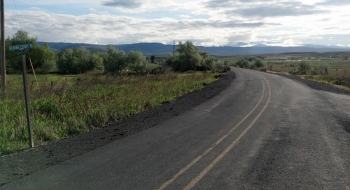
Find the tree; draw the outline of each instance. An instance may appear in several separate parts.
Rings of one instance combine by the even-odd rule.
[[[192,42],[188,41],[183,44],[181,41],[176,52],[178,52],[179,65],[176,68],[180,71],[196,70],[198,68],[197,67],[201,66],[202,58],[202,57],[199,50],[196,46],[194,46]]]
[[[55,54],[46,43],[42,46],[37,45],[36,40],[37,42],[37,40],[36,36],[35,38],[29,37],[29,33],[23,30],[19,30],[19,31],[14,34],[13,34],[11,38],[9,36],[6,40],[6,48],[8,49],[11,45],[29,44],[29,43],[34,45],[34,48],[28,51],[29,52],[26,63],[27,63],[27,68],[29,69],[31,68],[29,58],[32,61],[34,69],[39,69],[45,64],[46,70],[48,66],[46,63],[50,62],[54,62],[56,58]],[[21,57],[16,54],[16,52],[11,51],[7,51],[6,56],[7,62],[8,60],[8,65],[14,69],[15,70],[21,70],[22,66],[22,64]]]
[[[206,70],[211,70],[217,63],[217,59],[211,56],[206,52],[202,52],[195,46],[194,46],[192,42],[188,41],[184,43],[180,42],[179,47],[176,51],[174,55],[169,55],[167,59],[166,60],[166,64],[171,67],[175,71],[179,71],[184,72],[182,71],[197,70],[203,71]]]
[[[54,66],[56,58],[56,55],[46,43],[41,46],[38,46],[34,47],[32,51],[30,52],[29,57],[31,60],[34,68],[38,68],[38,71],[42,73],[46,73],[51,70]]]
[[[130,70],[131,70],[137,73],[137,74],[142,72],[146,70],[146,62],[147,64],[146,58],[141,52],[137,51],[131,51],[127,56],[126,61],[127,59],[127,64]]]
[[[65,49],[59,54],[57,62],[57,67],[60,72],[66,74],[77,74],[84,73],[89,71],[98,70],[103,70],[103,59],[99,54],[98,52],[94,51],[90,51],[82,47],[78,47],[78,48],[73,49],[67,48],[69,49]]]
[[[121,72],[127,66],[126,59],[126,55],[124,51],[120,51],[116,49],[112,46],[110,45],[108,48],[108,50],[104,57],[104,62],[105,72],[110,73]]]

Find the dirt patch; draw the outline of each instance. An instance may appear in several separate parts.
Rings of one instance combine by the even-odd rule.
[[[119,121],[114,124],[86,133],[81,134],[76,136],[60,140],[44,145],[0,157],[0,166],[1,170],[0,175],[0,186],[28,175],[51,166],[93,150],[97,148],[130,135],[134,134],[159,124],[170,118],[178,115],[197,106],[218,94],[223,90],[226,89],[235,78],[235,73],[231,71],[221,76],[219,80],[207,85],[201,90],[196,91],[183,96],[174,101],[157,107]]]

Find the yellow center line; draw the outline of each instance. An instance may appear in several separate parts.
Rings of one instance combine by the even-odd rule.
[[[213,149],[225,139],[243,123],[257,108],[263,99],[265,91],[265,86],[263,81],[261,78],[261,80],[263,87],[262,94],[260,99],[253,109],[238,123],[227,133],[218,140],[207,149],[200,155],[183,168],[170,179],[161,185],[158,189],[161,190],[165,189],[168,185],[169,185],[176,179],[191,167],[195,164]]]
[[[226,149],[209,164],[205,169],[190,182],[187,186],[182,189],[184,190],[188,190],[195,186],[213,167],[231,150],[240,140],[252,127],[266,109],[270,101],[271,95],[271,89],[269,84],[267,80],[266,79],[262,79],[265,80],[268,86],[269,92],[268,100],[263,108],[260,112],[246,129],[239,135],[237,139],[232,142]]]

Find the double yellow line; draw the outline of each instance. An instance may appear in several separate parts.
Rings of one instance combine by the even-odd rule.
[[[181,175],[185,172],[191,167],[195,164],[206,155],[210,152],[217,146],[233,132],[255,111],[262,101],[265,94],[265,87],[266,89],[264,82],[265,81],[268,87],[268,98],[263,108],[246,129],[219,155],[203,170],[195,177],[193,178],[191,182],[186,185],[183,189],[186,190],[190,189],[196,185],[218,162],[228,153],[253,126],[265,110],[267,107],[270,101],[271,95],[271,89],[269,84],[267,80],[266,79],[261,77],[261,81],[263,86],[263,89],[261,97],[258,102],[252,110],[240,121],[227,133],[218,140],[207,149],[200,155],[197,157],[183,168],[170,179],[161,185],[158,189],[161,190],[165,189],[168,186]]]

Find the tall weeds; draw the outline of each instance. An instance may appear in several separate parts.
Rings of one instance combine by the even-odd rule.
[[[170,74],[154,76],[142,76],[82,75],[75,77],[62,79],[58,77],[51,81],[50,78],[43,78],[38,85],[30,85],[30,99],[31,119],[34,132],[34,139],[36,144],[61,138],[92,130],[133,114],[138,113],[166,102],[169,102],[180,96],[192,91],[203,88],[203,84],[212,83],[215,79],[213,74],[194,73],[186,74],[180,74],[170,73]],[[17,80],[9,81],[9,83],[6,96],[1,96],[0,109],[0,154],[4,154],[18,149],[27,147],[27,140],[28,136],[23,97],[23,85]]]

